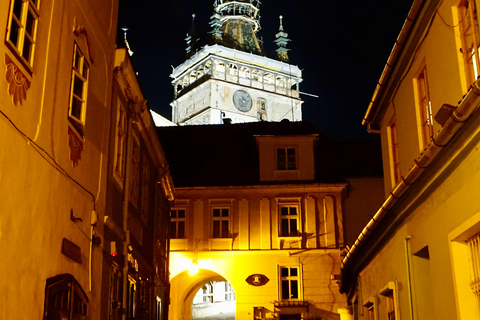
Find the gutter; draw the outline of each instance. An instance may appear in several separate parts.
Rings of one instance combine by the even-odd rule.
[[[478,107],[480,103],[480,79],[473,83],[469,90],[462,100],[451,114],[441,129],[416,160],[414,164],[405,177],[402,177],[402,181],[398,183],[384,203],[362,231],[353,245],[349,250],[343,260],[343,270],[351,262],[355,254],[373,231],[381,220],[396,203],[400,197],[404,194],[423,172],[436,158],[441,151],[450,141],[457,131],[461,129],[470,116]]]
[[[371,128],[371,119],[374,115],[374,110],[378,104],[379,97],[383,94],[390,76],[394,69],[407,40],[407,38],[411,31],[425,0],[419,0],[414,2],[400,33],[396,41],[382,73],[364,117],[362,121],[362,125],[367,125],[368,132],[373,133],[379,133],[378,130]]]

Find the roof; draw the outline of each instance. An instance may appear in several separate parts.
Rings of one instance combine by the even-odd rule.
[[[175,187],[226,186],[243,186],[269,184],[285,184],[287,181],[263,182],[259,180],[259,155],[255,136],[262,135],[290,136],[303,135],[317,135],[316,154],[316,173],[315,180],[307,183],[333,183],[344,182],[347,176],[358,175],[362,176],[369,175],[381,176],[381,168],[380,145],[378,141],[366,142],[379,152],[374,153],[366,152],[355,144],[333,141],[308,122],[295,122],[284,121],[280,122],[260,122],[236,124],[185,126],[156,128],[159,138],[166,155]],[[288,181],[289,184],[296,183],[306,183],[306,181]],[[377,158],[376,162],[371,162],[369,158]],[[373,165],[377,170],[369,170]],[[354,159],[363,158],[361,162]]]

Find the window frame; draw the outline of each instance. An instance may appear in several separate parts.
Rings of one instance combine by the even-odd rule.
[[[391,185],[393,189],[401,179],[401,175],[399,155],[399,147],[398,136],[397,121],[394,115],[390,121],[387,127],[388,150],[389,154],[389,161],[390,173]]]
[[[275,167],[277,171],[293,171],[298,170],[298,156],[297,146],[287,145],[289,146],[275,146]],[[291,160],[292,155],[287,153],[291,150],[293,150],[293,161]],[[280,155],[285,158],[280,160]],[[294,167],[291,167],[292,162]]]
[[[479,54],[480,44],[480,30],[477,28],[476,32],[472,32],[468,33],[472,26],[477,26],[479,25],[478,12],[476,6],[476,1],[462,0],[457,7],[459,32],[461,41],[460,46],[460,50],[463,59],[466,79],[466,87],[468,88],[477,78],[480,74],[480,58]],[[473,3],[474,8],[468,6],[469,3]],[[468,43],[471,42],[472,48],[468,48]],[[471,37],[471,39],[467,39],[467,37]]]
[[[302,272],[302,265],[278,265],[278,301],[299,301],[303,300]],[[292,286],[293,288],[292,282],[296,280],[296,290],[297,296],[294,298],[292,298]],[[288,298],[284,298],[284,282],[288,283]],[[291,270],[296,268],[297,274],[292,276]],[[288,274],[283,276],[283,270],[288,268]]]
[[[187,208],[183,207],[175,207],[170,210],[170,216],[169,235],[170,239],[186,239],[186,230],[187,212]],[[179,237],[179,222],[183,222],[183,237]],[[175,236],[172,235],[172,226],[174,222],[175,228]],[[183,217],[179,217],[178,213],[179,211],[183,211],[184,215]],[[176,211],[176,216],[174,217],[173,218],[172,211]]]
[[[36,46],[36,42],[40,8],[40,0],[11,0],[10,5],[5,38],[5,42],[7,45],[15,55],[28,70],[31,74],[32,71]],[[12,40],[12,32],[14,23],[16,24],[18,29],[16,35],[16,44]],[[30,42],[30,46],[27,59],[24,55],[25,53],[25,42],[27,38]],[[20,17],[17,17],[15,13],[15,3],[18,3],[21,2],[20,7]],[[30,32],[25,31],[28,23],[27,21],[30,16],[33,19],[30,27]]]
[[[398,297],[396,283],[397,282],[391,281],[380,290],[380,295],[384,296],[385,302],[386,310],[386,315],[387,319],[392,320],[396,320],[400,319],[399,312],[398,303],[397,301]],[[393,315],[393,318],[390,316]]]
[[[419,133],[419,140],[420,150],[424,149],[432,139],[434,134],[432,104],[428,84],[427,68],[425,64],[421,68],[417,75],[414,79],[415,94],[416,104],[417,122]]]
[[[73,51],[72,68],[70,89],[70,93],[68,113],[68,117],[72,125],[81,136],[84,136],[88,90],[88,82],[90,71],[90,63],[77,42],[75,40]],[[81,97],[78,93],[79,84],[81,87]]]
[[[88,297],[83,289],[73,275],[69,274],[61,274],[54,277],[47,279],[46,283],[45,292],[43,319],[50,319],[56,316],[48,313],[54,312],[54,313],[58,312],[58,316],[62,316],[62,319],[77,319],[76,314],[87,318],[88,314],[89,304]],[[56,301],[56,297],[51,297],[55,288],[59,288],[63,286],[63,291],[67,291],[67,298],[66,309],[55,308],[55,306],[50,303],[52,299]],[[75,312],[75,301],[77,310],[80,306],[80,313]]]
[[[227,239],[231,238],[231,206],[217,205],[213,205],[210,210],[211,218],[211,235],[212,239]],[[217,220],[219,223],[219,233],[216,237],[215,227],[215,223]],[[227,229],[227,233],[225,237],[224,234],[223,222],[228,222]],[[228,216],[223,216],[223,212],[226,210],[228,212]],[[214,213],[217,210],[219,210],[219,216],[215,216]]]
[[[367,320],[376,320],[378,319],[377,312],[377,308],[376,297],[370,297],[363,305],[363,306],[366,310],[366,312],[364,313],[366,316]]]
[[[281,198],[277,200],[278,230],[278,237],[282,239],[294,240],[298,240],[302,235],[302,213],[301,198]],[[282,215],[282,208],[293,208],[295,206],[297,215]],[[282,220],[288,220],[288,234],[283,234],[282,224]],[[294,235],[291,230],[291,220],[296,220],[297,229]],[[290,217],[295,216],[295,218]]]

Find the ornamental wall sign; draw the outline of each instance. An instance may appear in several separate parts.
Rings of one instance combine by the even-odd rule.
[[[262,286],[269,282],[269,278],[264,275],[260,274],[253,274],[248,277],[247,276],[246,282],[251,285],[256,286]]]
[[[11,58],[5,53],[6,76],[6,80],[8,84],[8,92],[12,97],[14,105],[21,105],[26,98],[27,94],[27,90],[28,90],[30,86],[30,82],[24,74],[20,70],[15,64]]]

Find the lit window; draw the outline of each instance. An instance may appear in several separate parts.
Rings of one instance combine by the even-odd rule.
[[[429,95],[427,76],[427,71],[425,66],[421,71],[417,78],[415,79],[417,92],[418,116],[421,134],[422,144],[423,149],[431,140],[433,136],[433,117],[432,112],[431,101]]]
[[[127,122],[127,118],[126,114],[125,107],[119,102],[117,106],[116,125],[115,149],[114,164],[114,173],[116,178],[123,184],[124,178],[125,163],[126,147],[126,140]]]
[[[229,230],[230,218],[230,212],[229,208],[212,208],[212,238],[229,238],[230,236]]]
[[[480,66],[479,65],[480,61],[478,52],[480,35],[476,5],[476,1],[467,0],[463,0],[458,8],[460,25],[460,29],[462,40],[462,46],[461,51],[463,54],[467,77],[468,86],[476,80],[479,75]]]
[[[398,138],[397,127],[395,117],[390,123],[387,129],[389,148],[389,153],[391,172],[392,187],[396,185],[400,180],[400,168],[398,146]]]
[[[397,319],[396,302],[396,296],[395,298],[396,290],[395,286],[396,287],[394,282],[389,282],[381,291],[380,293],[383,297],[384,295],[387,317],[385,318],[389,320],[393,320]]]
[[[296,168],[296,152],[295,148],[277,148],[277,170],[295,170]]]
[[[37,24],[39,16],[38,4],[39,0],[11,0],[11,8],[6,39],[9,44],[13,46],[17,54],[23,58],[23,60],[27,62],[28,66],[32,66],[36,35]]]
[[[279,209],[280,211],[280,236],[286,237],[289,236],[297,236],[299,233],[299,221],[298,206],[294,205],[281,205]]]
[[[79,133],[83,135],[85,120],[86,109],[87,87],[88,81],[89,65],[85,57],[76,43],[75,42],[72,70],[71,88],[70,97],[69,118],[74,126],[78,131]]]
[[[296,300],[300,299],[300,286],[299,267],[291,267],[282,266],[280,269],[280,290],[281,290],[280,294],[281,300]]]
[[[45,293],[45,298],[44,319],[66,319],[70,320],[75,319],[86,319],[87,311],[87,306],[88,300],[86,294],[73,276],[68,274],[64,274],[48,279],[47,281]]]
[[[186,214],[186,210],[184,209],[173,209],[171,210],[170,219],[170,238],[175,239],[181,239],[185,238],[185,234]]]

